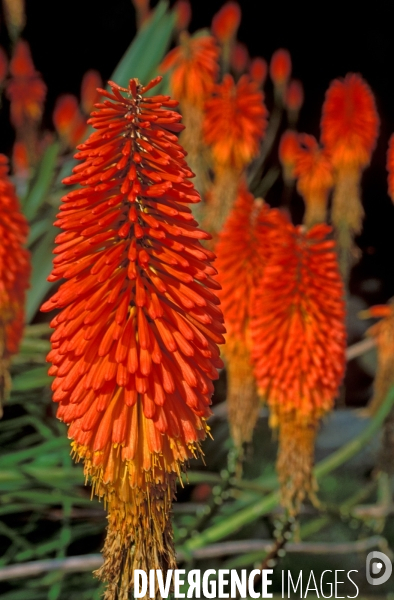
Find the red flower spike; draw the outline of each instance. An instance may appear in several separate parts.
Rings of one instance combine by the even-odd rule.
[[[238,195],[233,207],[219,236],[215,251],[217,255],[218,280],[222,287],[218,293],[221,303],[227,330],[224,352],[227,363],[227,381],[228,388],[227,399],[229,407],[229,419],[232,436],[237,447],[242,448],[243,443],[251,440],[260,407],[251,360],[250,315],[254,292],[262,275],[264,266],[269,253],[269,246],[265,243],[267,232],[285,219],[279,211],[270,208],[260,200],[256,200],[248,191],[243,181],[238,189]]]
[[[280,140],[278,154],[279,154],[279,158],[284,170],[284,177],[286,181],[290,181],[295,178],[294,169],[299,151],[300,145],[298,135],[294,130],[286,130],[282,135]]]
[[[302,83],[298,80],[295,79],[290,81],[287,87],[285,97],[285,105],[288,110],[294,112],[298,113],[302,106],[304,101],[304,93]]]
[[[213,34],[222,44],[226,44],[235,38],[241,19],[241,10],[239,5],[237,2],[227,1],[213,17],[211,29]]]
[[[6,92],[11,104],[10,109],[10,118],[12,123],[15,128],[19,129],[30,123],[36,123],[41,119],[46,92],[46,87],[39,73],[35,70],[30,53],[29,45],[23,40],[19,40],[16,45],[14,51],[10,64],[10,68],[11,78],[6,87]]]
[[[71,147],[73,147],[80,142],[86,130],[86,122],[80,111],[78,101],[76,97],[70,94],[66,94],[59,97],[56,102],[53,115],[53,121],[58,135]]]
[[[205,119],[203,127],[205,142],[211,147],[214,160],[218,167],[226,167],[240,171],[248,165],[252,159],[256,156],[267,125],[267,111],[265,107],[263,94],[251,80],[246,75],[241,77],[236,85],[231,75],[226,75],[221,83],[214,87],[212,96],[205,104]]]
[[[327,92],[323,107],[321,125],[321,140],[331,154],[333,164],[337,169],[352,168],[363,169],[369,164],[372,152],[375,146],[378,133],[379,123],[374,97],[368,85],[359,75],[350,73],[343,79],[337,79],[332,82]]]
[[[390,138],[389,143],[387,154],[387,161],[386,166],[388,173],[388,194],[394,203],[394,134],[392,134]]]
[[[247,47],[243,44],[239,42],[236,42],[233,47],[231,52],[230,61],[231,68],[233,69],[236,74],[241,74],[245,72],[247,68],[249,61],[249,55]]]
[[[185,31],[181,35],[181,45],[170,51],[164,59],[159,68],[160,72],[166,72],[171,69],[170,83],[172,94],[178,101],[202,108],[203,104],[210,93],[217,76],[219,67],[218,62],[219,51],[213,37],[209,36],[199,37],[191,39]]]
[[[30,168],[28,151],[25,143],[21,141],[16,141],[13,146],[12,155],[12,167],[15,174],[20,177],[27,177],[29,173],[29,168]]]
[[[95,103],[99,101],[100,97],[97,89],[102,87],[102,80],[101,76],[98,71],[92,69],[87,71],[84,75],[82,79],[81,88],[81,107],[83,112],[87,115],[93,110]]]
[[[338,268],[334,242],[326,238],[332,229],[324,224],[316,225],[305,233],[302,228],[289,225],[272,230],[266,243],[271,243],[271,253],[264,270],[254,301],[251,326],[256,379],[261,393],[266,400],[271,412],[271,426],[279,428],[280,447],[277,466],[282,489],[283,503],[293,512],[297,512],[301,501],[308,494],[313,495],[314,487],[312,476],[313,452],[313,441],[319,419],[331,409],[344,373],[346,332],[345,323],[344,291]]]
[[[316,140],[313,136],[304,134],[298,136],[299,142],[299,147],[295,157],[294,174],[297,179],[297,189],[304,199],[306,206],[306,211],[304,217],[304,223],[308,228],[317,223],[325,222],[327,209],[328,195],[334,184],[333,169],[328,153],[324,149],[320,148]]]
[[[354,244],[354,236],[361,232],[364,212],[361,200],[360,185],[362,170],[369,164],[378,134],[379,120],[373,95],[368,85],[359,75],[350,73],[343,79],[334,80],[327,91],[322,113],[321,126],[321,140],[329,153],[335,170],[335,185],[332,203],[332,221],[336,229],[339,245],[341,267],[344,279],[347,279],[351,265],[359,253]]]
[[[135,568],[173,568],[175,564],[170,530],[169,515],[176,479],[188,459],[199,453],[199,443],[206,435],[213,380],[221,364],[217,344],[223,342],[224,325],[216,294],[219,286],[212,277],[216,272],[210,263],[215,256],[199,242],[210,237],[197,227],[188,204],[199,202],[200,198],[189,179],[192,175],[184,159],[185,154],[175,134],[183,128],[180,115],[173,109],[178,103],[163,95],[145,96],[162,78],[157,78],[144,87],[134,78],[127,89],[110,82],[110,91],[99,90],[104,98],[92,113],[89,122],[96,130],[79,148],[75,157],[82,161],[64,183],[80,186],[64,196],[56,224],[64,230],[58,237],[51,281],[67,279],[41,309],[46,311],[58,308],[62,310],[53,320],[52,351],[48,357],[56,378],[53,384],[54,400],[59,402],[58,417],[69,423],[75,456],[84,460],[86,473],[92,480],[95,493],[105,498],[109,507],[109,527],[100,577],[109,582],[108,597],[119,587],[126,599]]]
[[[257,58],[252,59],[249,70],[249,73],[252,80],[256,82],[259,87],[261,87],[264,85],[267,75],[268,71],[268,67],[267,63],[265,59],[260,57],[255,57]]]
[[[189,27],[192,16],[191,4],[190,4],[189,0],[178,0],[174,5],[174,10],[176,14],[176,28],[178,32],[185,30]]]
[[[283,87],[287,82],[290,78],[292,65],[291,64],[291,57],[289,52],[285,49],[277,49],[272,56],[269,69],[270,71],[270,76],[275,86],[279,87]]]
[[[28,224],[21,212],[15,189],[8,176],[8,161],[4,155],[0,155],[0,294],[0,411],[2,415],[2,405],[8,394],[10,388],[9,365],[10,357],[17,352],[23,334],[25,294],[29,284],[30,268],[30,255],[24,247],[26,243],[28,232]]]

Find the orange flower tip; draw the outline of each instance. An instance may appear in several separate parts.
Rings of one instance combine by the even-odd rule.
[[[177,31],[182,31],[187,29],[190,23],[192,16],[192,12],[191,5],[189,0],[178,0],[174,5],[174,9],[176,16],[176,27]]]
[[[255,82],[247,75],[243,75],[235,85],[232,75],[226,75],[221,83],[214,86],[212,90],[212,96],[205,104],[205,112],[203,126],[203,134],[206,144],[211,147],[213,158],[216,164],[223,168],[242,170],[257,154],[267,126],[267,111],[265,106],[263,94],[258,88]]]
[[[313,136],[305,134],[298,135],[299,147],[295,153],[294,174],[298,179],[297,188],[306,201],[315,201],[316,197],[321,200],[326,197],[334,183],[333,170],[329,155],[326,150],[320,147],[317,141]]]
[[[304,100],[304,93],[302,83],[298,80],[291,80],[288,85],[286,90],[285,99],[285,104],[286,108],[290,111],[298,112],[301,108],[303,104]]]
[[[249,55],[247,47],[243,44],[239,42],[236,42],[233,47],[231,53],[230,60],[230,64],[235,73],[240,74],[245,72],[247,68],[249,60]]]
[[[370,88],[359,74],[349,73],[342,79],[335,79],[328,88],[322,110],[321,129],[321,141],[330,153],[335,168],[340,169],[354,168],[359,169],[365,168],[370,162],[371,155],[376,143],[379,126],[379,119],[373,94]]]
[[[265,59],[261,57],[257,57],[251,60],[249,72],[251,79],[255,81],[259,86],[263,86],[267,76],[268,71],[268,67],[267,63]]]
[[[0,84],[1,86],[6,77],[8,70],[8,59],[6,54],[3,48],[1,46],[0,49]]]
[[[229,43],[235,36],[241,21],[241,8],[237,2],[227,1],[213,17],[211,28],[213,35],[223,44]]]
[[[219,56],[219,49],[213,36],[202,35],[191,38],[186,31],[181,31],[180,36],[180,45],[169,52],[159,66],[159,70],[164,73],[170,71],[170,85],[173,96],[180,101],[197,108],[202,109],[206,99],[210,94],[219,70],[218,60]]]
[[[282,135],[280,140],[279,147],[279,159],[282,164],[283,165],[293,169],[295,164],[296,160],[300,147],[299,139],[298,135],[295,131],[291,130],[286,130]]]
[[[271,59],[269,71],[270,71],[270,76],[275,86],[280,87],[285,85],[290,78],[292,65],[291,64],[291,57],[289,52],[285,49],[279,49],[274,52]]]
[[[99,99],[99,95],[98,88],[102,88],[102,80],[101,76],[98,71],[92,69],[87,71],[84,75],[82,79],[81,88],[81,105],[82,109],[85,114],[89,114],[93,108],[95,104]]]
[[[26,41],[19,39],[14,49],[10,64],[10,72],[13,77],[30,77],[36,75],[36,71],[32,59],[29,45]]]
[[[394,134],[392,134],[390,138],[388,147],[387,156],[387,161],[386,165],[388,173],[388,193],[392,201],[394,202]]]

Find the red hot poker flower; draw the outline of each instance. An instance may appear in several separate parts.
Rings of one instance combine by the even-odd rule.
[[[180,37],[181,41],[180,45],[169,52],[161,64],[160,69],[163,73],[171,69],[170,84],[172,94],[179,102],[202,108],[203,104],[210,93],[217,76],[219,67],[218,62],[219,51],[213,37],[209,36],[190,38],[186,32],[183,32]]]
[[[230,168],[240,171],[255,157],[259,149],[259,144],[264,134],[267,124],[267,111],[265,107],[263,94],[251,80],[246,75],[241,77],[236,85],[231,75],[226,75],[222,83],[215,86],[212,97],[206,103],[205,108],[206,112],[204,124],[204,135],[206,143],[212,148],[213,158],[218,167]]]
[[[92,111],[95,103],[99,101],[99,95],[97,89],[102,87],[102,80],[100,74],[95,69],[89,69],[84,75],[82,79],[81,88],[81,107],[83,111],[87,116]]]
[[[206,102],[203,126],[203,134],[205,142],[211,149],[215,174],[215,183],[210,195],[207,213],[207,225],[211,231],[220,231],[236,196],[240,178],[244,169],[258,153],[259,149],[267,124],[267,111],[264,104],[264,95],[255,83],[246,75],[242,76],[236,84],[230,75],[226,75],[221,83],[214,87],[212,97]]]
[[[379,120],[372,91],[364,80],[359,75],[350,73],[342,80],[337,79],[332,82],[326,94],[321,121],[321,140],[329,153],[335,170],[335,186],[332,205],[332,219],[336,229],[341,253],[340,259],[344,277],[347,278],[351,262],[357,254],[353,241],[354,235],[361,232],[363,217],[364,213],[360,196],[360,183],[362,171],[369,163],[377,139],[379,124]]]
[[[285,227],[274,229],[270,232],[271,254],[256,292],[251,325],[256,378],[260,392],[266,400],[271,412],[271,426],[279,429],[279,439],[280,445],[277,466],[282,489],[283,502],[290,510],[297,512],[300,503],[306,494],[312,494],[314,486],[312,476],[314,440],[319,419],[331,409],[344,373],[345,361],[345,314],[343,285],[339,273],[334,245],[334,241],[325,239],[332,229],[326,225],[316,225],[306,232],[289,224]]]
[[[277,49],[272,56],[269,69],[271,78],[275,86],[283,88],[289,79],[290,78],[292,65],[291,64],[291,57],[289,52],[285,49]]]
[[[259,87],[261,87],[264,85],[267,75],[268,71],[268,67],[267,63],[265,59],[261,57],[257,57],[252,59],[249,70],[249,73],[252,80],[256,82]]]
[[[191,175],[175,133],[181,130],[180,115],[172,110],[178,103],[167,96],[146,96],[161,78],[157,78],[144,87],[133,78],[127,90],[110,82],[111,92],[99,91],[104,97],[89,121],[96,130],[80,148],[75,157],[82,161],[65,183],[80,186],[64,196],[57,224],[64,231],[58,237],[51,281],[67,279],[42,310],[62,309],[50,324],[55,328],[49,360],[52,364],[54,400],[59,403],[58,416],[68,424],[76,457],[85,459],[85,473],[92,479],[95,492],[106,499],[109,506],[109,527],[100,576],[109,582],[109,598],[120,584],[122,599],[127,597],[135,568],[172,568],[175,563],[169,525],[169,514],[176,478],[186,461],[199,452],[199,444],[206,434],[212,383],[221,364],[217,344],[223,342],[222,314],[217,305],[215,270],[211,265],[214,255],[199,243],[210,236],[198,229],[188,205],[201,201],[189,179]]]
[[[256,200],[248,191],[243,181],[239,188],[237,199],[221,232],[215,250],[217,257],[218,280],[222,287],[218,294],[221,301],[227,332],[224,352],[227,362],[227,399],[229,406],[229,419],[232,436],[236,445],[241,448],[243,443],[251,440],[260,407],[250,355],[252,347],[250,333],[250,315],[254,292],[259,283],[268,254],[269,248],[265,242],[267,232],[285,219],[279,211],[271,209],[261,200]]]
[[[297,179],[297,189],[304,199],[306,207],[304,222],[307,227],[309,227],[316,223],[325,222],[327,209],[328,195],[334,183],[333,176],[333,170],[329,155],[324,149],[320,148],[315,138],[306,134],[298,135],[299,143],[300,144],[295,156],[294,174]]]
[[[223,44],[226,44],[235,38],[241,19],[241,10],[238,3],[230,0],[223,5],[213,18],[211,27],[213,35]]]
[[[35,69],[32,60],[28,44],[23,40],[19,40],[16,45],[10,64],[11,79],[7,85],[6,92],[11,104],[10,109],[10,115],[11,121],[15,128],[19,129],[30,123],[36,123],[41,119],[46,92],[46,87],[40,75]]]
[[[20,210],[19,203],[14,187],[8,177],[8,161],[4,155],[0,155],[0,413],[2,414],[1,406],[8,393],[10,385],[9,372],[9,365],[10,357],[17,352],[23,331],[25,294],[28,285],[30,273],[30,257],[28,251],[24,248],[28,233],[28,224]]]

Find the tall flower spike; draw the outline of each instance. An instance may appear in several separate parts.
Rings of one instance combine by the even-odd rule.
[[[239,189],[237,199],[221,232],[215,250],[217,257],[218,280],[222,287],[219,293],[227,330],[224,354],[226,359],[227,383],[227,400],[229,408],[229,420],[232,437],[237,448],[241,449],[243,444],[250,441],[258,416],[260,406],[251,359],[250,311],[254,293],[262,274],[269,249],[265,243],[266,233],[284,218],[279,211],[270,208],[260,200],[256,200],[248,191],[246,185],[243,181]]]
[[[333,171],[329,156],[325,150],[320,148],[316,140],[313,136],[304,134],[298,136],[300,144],[295,157],[294,175],[297,177],[297,189],[304,199],[306,207],[304,218],[304,223],[308,228],[317,223],[326,222],[328,195],[333,185]]]
[[[212,230],[220,231],[235,199],[241,175],[246,167],[258,153],[261,141],[265,132],[267,124],[267,111],[265,107],[263,94],[254,81],[245,75],[240,78],[236,85],[231,75],[226,75],[222,83],[215,86],[212,97],[206,102],[203,132],[205,141],[211,149],[215,174],[215,181],[208,210],[207,222]]]
[[[361,232],[364,213],[361,200],[360,183],[363,169],[369,164],[378,134],[379,120],[372,91],[364,80],[359,75],[350,73],[342,80],[337,79],[332,82],[327,92],[323,108],[321,124],[321,141],[330,154],[335,173],[335,184],[332,207],[332,220],[335,227],[341,252],[340,257],[342,274],[347,278],[351,264],[351,258],[357,256],[353,240],[354,236]]]
[[[283,102],[284,97],[288,80],[290,78],[292,66],[290,53],[287,49],[280,48],[273,53],[269,67],[270,76],[273,82],[275,90],[275,95],[279,102]]]
[[[110,82],[111,91],[99,90],[104,100],[91,115],[90,124],[96,129],[75,155],[82,162],[65,182],[80,187],[64,196],[56,225],[64,230],[58,237],[51,281],[67,279],[41,310],[62,309],[50,324],[55,330],[48,359],[52,364],[54,401],[59,402],[58,417],[67,423],[75,457],[84,460],[86,476],[92,481],[94,492],[106,501],[109,511],[109,525],[104,551],[105,562],[98,575],[109,583],[105,598],[125,600],[132,585],[134,569],[166,569],[175,567],[170,520],[170,512],[176,479],[187,460],[200,452],[200,441],[206,437],[210,398],[218,369],[222,364],[216,344],[224,342],[222,316],[215,291],[220,287],[212,277],[217,272],[211,265],[214,255],[199,243],[210,236],[198,229],[188,205],[201,201],[188,177],[192,175],[184,159],[185,153],[174,134],[181,130],[180,115],[172,110],[178,103],[167,96],[146,96],[147,92],[160,81],[160,76],[145,86],[132,78],[128,90]]]
[[[46,92],[46,87],[40,75],[35,69],[28,44],[23,40],[19,40],[16,45],[10,64],[10,68],[11,78],[7,86],[7,95],[10,101],[10,116],[13,126],[18,130],[37,122],[41,119]]]
[[[207,151],[202,139],[203,106],[209,96],[218,74],[219,66],[218,61],[219,51],[213,36],[204,36],[191,38],[185,30],[180,33],[180,45],[169,52],[161,64],[160,71],[165,72],[170,71],[170,85],[172,95],[179,101],[185,129],[181,136],[180,141],[187,152],[189,166],[196,175],[195,187],[203,194],[207,188],[209,178],[208,174],[209,170]]]
[[[291,512],[296,513],[305,495],[314,496],[315,484],[312,475],[314,441],[319,419],[331,409],[344,373],[345,357],[344,291],[337,264],[334,242],[326,239],[332,228],[326,225],[316,225],[307,232],[288,224],[284,227],[273,229],[270,234],[271,253],[256,293],[251,324],[255,373],[259,390],[270,408],[270,425],[279,429],[279,451],[277,463],[283,503]]]
[[[8,394],[10,387],[9,367],[10,357],[18,351],[20,341],[23,334],[25,294],[28,285],[30,273],[30,261],[28,251],[24,248],[28,233],[28,224],[20,210],[19,203],[14,187],[8,177],[8,161],[4,155],[0,155],[0,417],[2,413],[2,405]]]

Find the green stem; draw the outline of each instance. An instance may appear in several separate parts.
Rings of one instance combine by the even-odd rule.
[[[187,553],[201,547],[219,540],[230,535],[245,525],[272,511],[279,502],[280,498],[279,491],[275,491],[234,515],[234,516],[214,525],[197,535],[187,541],[182,549]],[[357,437],[322,461],[314,468],[314,473],[317,479],[320,479],[347,461],[359,452],[366,445],[379,429],[390,411],[394,403],[394,386],[390,390],[380,408],[365,428]]]

